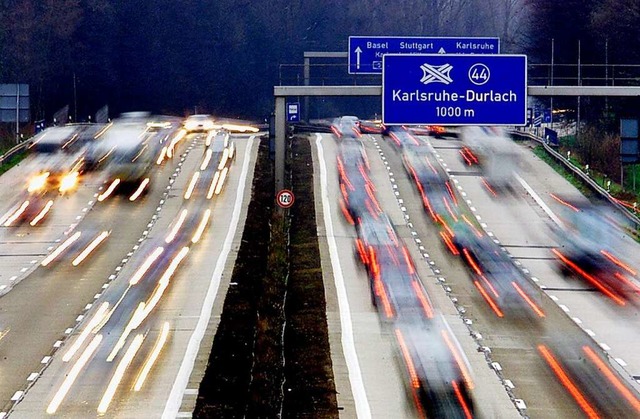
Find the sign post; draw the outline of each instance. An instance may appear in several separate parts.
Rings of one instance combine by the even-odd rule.
[[[473,38],[447,37],[415,37],[349,36],[348,62],[349,74],[382,74],[382,58],[384,54],[430,54],[434,53],[443,54],[500,54],[500,39],[495,37],[477,37]]]
[[[383,121],[385,125],[423,124],[436,125],[525,125],[527,113],[527,57],[523,55],[449,55],[427,54],[388,54],[383,56],[383,70],[382,101]]]

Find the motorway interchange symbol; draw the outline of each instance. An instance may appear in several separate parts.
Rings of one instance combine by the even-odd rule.
[[[438,66],[433,66],[426,63],[420,67],[423,72],[423,76],[420,81],[424,84],[437,83],[442,83],[446,85],[450,84],[453,81],[449,73],[453,68],[449,63]]]

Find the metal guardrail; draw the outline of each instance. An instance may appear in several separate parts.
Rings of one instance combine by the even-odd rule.
[[[31,144],[31,140],[26,140],[16,145],[0,156],[0,166],[2,166],[6,160],[8,160],[14,155],[26,148]]]
[[[628,219],[635,224],[636,230],[640,230],[640,218],[634,214],[627,208],[610,195],[610,193],[591,178],[580,168],[576,166],[555,150],[543,139],[530,133],[514,130],[509,132],[513,136],[533,140],[539,143],[545,148],[546,152],[552,156],[557,161],[577,176],[595,192],[599,194],[622,213]]]

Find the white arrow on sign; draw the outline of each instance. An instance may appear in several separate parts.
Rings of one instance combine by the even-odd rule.
[[[359,46],[355,49],[356,57],[356,69],[360,69],[360,58],[362,51],[360,47]]]
[[[441,47],[438,52],[438,54],[445,54],[446,52],[443,47]]]

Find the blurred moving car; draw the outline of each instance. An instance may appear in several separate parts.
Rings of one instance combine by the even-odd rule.
[[[625,235],[609,208],[570,202],[554,196],[554,198],[565,205],[565,210],[562,216],[563,225],[554,231],[560,245],[552,251],[557,259],[560,271],[564,274],[573,274],[590,284],[618,304],[625,305],[626,301],[640,302],[640,282],[637,266],[634,266],[634,255],[623,254]]]
[[[460,152],[465,163],[470,166],[475,165],[479,165],[482,169],[484,178],[492,187],[499,188],[505,188],[509,187],[514,178],[517,171],[518,161],[518,151],[516,145],[506,131],[501,127],[490,127],[468,126],[463,128],[462,135],[463,147]]]
[[[332,132],[339,138],[348,137],[359,137],[362,135],[360,127],[360,121],[358,117],[354,116],[342,116],[342,117],[335,119],[332,124],[331,127]]]
[[[183,124],[185,129],[188,133],[201,132],[207,132],[214,129],[214,122],[213,118],[209,115],[203,114],[195,114],[197,115],[192,115],[186,118]]]

